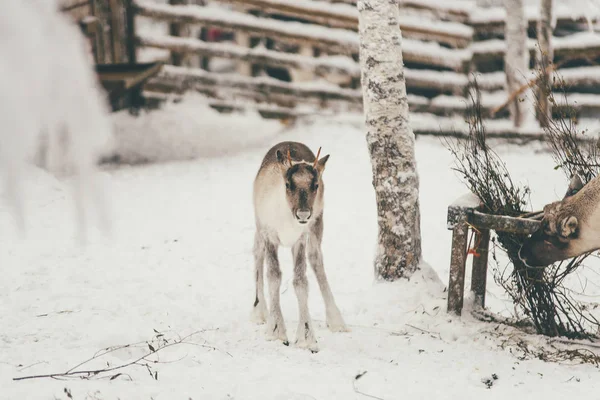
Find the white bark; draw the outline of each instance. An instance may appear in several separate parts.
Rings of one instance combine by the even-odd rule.
[[[358,0],[361,74],[368,145],[372,160],[373,180],[377,200],[379,233],[375,267],[376,277],[391,280],[407,276],[417,269],[421,256],[420,221],[418,196],[419,182],[416,167],[414,148],[415,137],[409,124],[409,114],[401,46],[401,34],[399,26],[398,0]]]
[[[507,82],[507,90],[509,95],[519,90],[519,88],[527,82],[527,74],[529,70],[529,54],[527,46],[527,28],[528,22],[525,17],[524,0],[504,0],[504,4],[506,11],[505,38],[507,46],[507,50],[505,56],[505,70]],[[528,116],[528,101],[519,95],[509,106],[511,117],[515,126],[518,127],[522,126]]]
[[[551,105],[548,97],[551,91],[551,83],[550,78],[551,74],[549,68],[553,60],[552,35],[553,35],[552,18],[552,0],[540,0],[540,18],[537,24],[537,37],[539,44],[539,50],[537,56],[537,67],[541,73],[536,96],[538,100],[537,116],[541,126],[546,127],[552,112]]]

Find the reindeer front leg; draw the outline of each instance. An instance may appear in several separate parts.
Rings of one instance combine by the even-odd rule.
[[[299,321],[296,336],[296,346],[303,348],[307,348],[314,353],[318,351],[318,347],[313,328],[308,307],[308,283],[306,273],[307,266],[306,259],[306,237],[304,234],[295,244],[292,249],[292,253],[294,262],[294,274],[293,283],[298,302],[299,314]]]
[[[254,246],[255,276],[255,298],[251,318],[252,321],[258,324],[264,324],[266,321],[268,312],[264,292],[264,277],[265,245],[265,240],[258,229],[255,234]]]
[[[321,245],[323,233],[323,218],[321,214],[316,220],[310,232],[308,250],[310,264],[316,276],[324,302],[326,310],[326,320],[328,328],[333,332],[345,332],[349,331],[336,304],[325,273],[322,254]]]
[[[281,271],[277,254],[278,246],[267,240],[265,245],[267,264],[267,274],[270,299],[270,313],[267,321],[266,334],[267,340],[280,340],[286,345],[290,345],[287,338],[286,329],[281,308],[280,301]]]

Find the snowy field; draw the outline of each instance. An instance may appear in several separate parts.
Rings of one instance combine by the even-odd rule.
[[[108,238],[92,228],[85,246],[78,245],[68,184],[38,170],[28,171],[27,231],[21,236],[3,202],[0,211],[0,267],[0,399],[168,399],[427,399],[588,398],[600,388],[600,373],[594,365],[572,365],[519,358],[518,339],[540,347],[546,341],[496,324],[481,323],[465,312],[461,319],[445,313],[450,240],[445,221],[447,205],[466,191],[450,167],[453,159],[438,138],[419,137],[416,148],[419,172],[424,264],[411,280],[385,284],[373,280],[372,260],[376,238],[376,213],[369,158],[362,128],[354,123],[323,120],[288,128],[275,121],[263,121],[257,116],[221,115],[191,100],[136,119],[124,113],[116,115],[118,153],[125,159],[155,161],[146,165],[105,168],[103,175],[110,188],[112,231]],[[352,332],[333,334],[326,329],[324,309],[314,277],[309,272],[309,303],[321,352],[317,354],[264,339],[263,328],[248,321],[254,297],[252,248],[254,223],[251,196],[252,181],[266,149],[281,140],[297,140],[331,155],[324,177],[326,185],[324,254],[326,270],[337,302]],[[150,340],[158,331],[168,338],[196,333],[184,343],[159,351],[160,364],[152,364],[153,378],[145,367],[131,366],[114,372],[115,379],[68,380],[42,379],[13,381],[13,377],[63,372],[90,358],[100,349]],[[541,145],[504,145],[496,147],[517,179],[532,186],[534,208],[561,196],[567,183]],[[291,281],[291,254],[282,249],[282,305],[289,336],[293,342],[297,320],[297,303]],[[149,349],[145,346],[124,348],[85,365],[83,369],[110,368],[136,359]],[[498,312],[511,308],[489,276],[488,303]]]

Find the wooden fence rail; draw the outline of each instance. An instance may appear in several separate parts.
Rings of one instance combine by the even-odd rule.
[[[306,106],[337,111],[362,110],[361,92],[356,87],[361,75],[359,63],[355,61],[359,51],[358,14],[354,0],[217,0],[233,6],[233,10],[214,6],[154,4],[137,0],[129,0],[133,3],[136,15],[178,26],[195,25],[204,29],[215,28],[235,35],[235,42],[212,42],[191,37],[135,33],[136,47],[168,50],[173,61],[188,56],[195,60],[229,59],[238,74],[209,72],[209,63],[201,63],[203,69],[166,67],[161,74],[147,83],[145,90],[157,99],[166,93],[183,93],[187,90],[197,91],[213,98],[214,107],[237,109],[241,106],[238,100],[250,101],[257,110],[275,107],[278,115],[294,115],[293,107]],[[466,91],[472,79],[471,71],[479,69],[479,64],[485,64],[488,72],[477,75],[482,94],[482,107],[485,117],[506,118],[507,110],[495,114],[490,112],[510,96],[505,92],[506,78],[501,69],[506,44],[492,35],[492,40],[477,41],[489,33],[482,21],[500,22],[493,13],[481,12],[470,2],[441,4],[433,0],[401,0],[400,4],[406,11],[399,22],[403,35],[402,48],[409,105],[412,113],[425,113],[434,118],[462,115],[468,106]],[[565,88],[555,84],[555,90],[566,89],[574,100],[571,104],[577,112],[592,115],[600,112],[600,77],[600,66],[584,66],[573,68],[573,60],[589,60],[592,64],[600,55],[600,34],[580,33],[554,38],[555,53],[558,59],[570,60],[557,73],[565,80]],[[288,78],[275,79],[256,75],[282,69],[288,71]],[[558,92],[558,100],[553,109],[559,113],[565,106]],[[535,56],[535,40],[529,39],[530,52]],[[565,19],[562,34],[578,24],[568,25]],[[279,44],[293,44],[282,51],[276,50]],[[187,0],[169,0],[173,4],[183,3]],[[254,47],[257,40],[262,40],[262,45]],[[500,129],[506,134],[507,125]]]
[[[264,13],[281,15],[300,19],[321,25],[358,31],[358,11],[356,6],[341,4],[331,4],[313,0],[296,0],[288,2],[283,2],[276,0],[221,0],[222,2],[231,4],[248,9],[259,10]],[[408,15],[400,15],[399,24],[404,38],[435,41],[454,47],[463,48],[472,43],[473,29],[469,26],[461,23],[436,20]]]
[[[137,35],[137,44],[146,47],[164,49],[177,53],[190,53],[210,57],[216,57],[249,62],[271,66],[303,69],[312,71],[319,75],[327,73],[338,73],[353,78],[360,78],[360,65],[349,57],[339,56],[328,57],[330,56],[312,57],[270,50],[261,47],[253,48],[247,48],[227,43],[212,43],[190,38],[184,38],[164,36]],[[408,89],[427,89],[434,90],[440,93],[459,94],[463,92],[468,83],[467,75],[450,71],[440,71],[422,70],[406,68],[405,74]]]
[[[151,80],[151,82],[158,82],[178,88],[183,92],[198,86],[203,87],[207,85],[223,88],[232,88],[267,94],[285,95],[309,99],[316,99],[320,101],[340,100],[356,104],[362,104],[362,91],[357,89],[346,89],[331,85],[326,85],[318,83],[295,83],[285,82],[268,77],[247,77],[234,74],[225,74],[209,72],[198,69],[167,65],[163,67],[159,75]]]
[[[175,6],[147,3],[136,1],[136,9],[138,15],[168,22],[174,22],[196,24],[250,34],[260,37],[271,37],[281,41],[321,49],[330,53],[349,55],[358,54],[359,48],[358,34],[352,31],[296,22],[282,21],[258,17],[229,10],[225,10],[214,7],[204,7],[191,5],[185,6]],[[403,43],[403,56],[406,63],[429,65],[439,68],[457,71],[464,71],[467,67],[472,54],[466,50],[456,50],[445,48],[436,43],[432,43],[405,39]]]

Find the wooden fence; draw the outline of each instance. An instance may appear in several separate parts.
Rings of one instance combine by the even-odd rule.
[[[361,110],[358,24],[358,13],[354,0],[292,0],[221,0],[207,4],[181,4],[190,0],[169,0],[171,4],[161,4],[145,0],[133,0],[135,17],[179,27],[166,33],[154,33],[137,29],[135,39],[138,53],[151,49],[163,51],[167,64],[160,74],[149,81],[144,88],[145,97],[159,101],[192,90],[206,95],[215,108],[224,109],[252,108],[271,115],[297,115]],[[466,91],[473,72],[478,72],[484,110],[489,118],[507,118],[507,111],[499,108],[510,96],[506,92],[503,59],[505,48],[503,32],[503,9],[479,9],[467,2],[444,5],[426,0],[402,0],[401,8],[402,45],[409,105],[412,113],[434,118],[462,115],[467,105]],[[587,32],[585,15],[558,7],[554,43],[555,61],[563,64],[558,72],[565,80],[571,101],[582,115],[594,115],[600,112],[600,34]],[[536,10],[528,9],[530,44],[533,62],[535,58],[535,32]],[[235,66],[224,72],[211,67],[213,60],[227,60]],[[216,40],[206,33],[215,29],[227,39]],[[200,27],[198,34],[187,36],[191,30],[180,29],[187,26]],[[183,64],[184,57],[201,60],[192,66]]]

